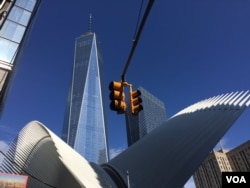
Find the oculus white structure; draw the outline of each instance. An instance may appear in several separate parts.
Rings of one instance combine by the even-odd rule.
[[[36,121],[32,121],[25,126],[19,134],[15,141],[14,141],[7,154],[5,154],[5,158],[0,167],[0,171],[10,173],[21,174],[25,174],[29,176],[28,187],[34,188],[53,187],[62,188],[94,187],[96,188],[101,187],[105,187],[112,186],[112,181],[106,174],[103,169],[94,163],[90,163],[78,153],[41,123]],[[98,170],[98,173],[94,170]]]
[[[181,111],[141,139],[119,155],[107,163],[100,166],[93,163],[88,162],[47,128],[39,122],[35,121],[30,123],[24,127],[11,147],[0,167],[0,171],[10,173],[29,175],[28,187],[58,187],[62,188],[71,187],[120,187],[153,188],[155,187],[164,188],[168,187],[173,188],[178,188],[183,186],[188,179],[220,139],[233,124],[242,113],[250,104],[250,93],[247,91],[224,94],[201,101]],[[129,171],[129,177],[126,175]]]

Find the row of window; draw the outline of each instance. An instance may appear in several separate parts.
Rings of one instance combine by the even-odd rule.
[[[9,63],[13,63],[17,52],[17,50],[26,30],[26,28],[28,24],[31,17],[31,14],[37,0],[16,0],[15,4],[11,10],[3,26],[0,31],[0,60]]]

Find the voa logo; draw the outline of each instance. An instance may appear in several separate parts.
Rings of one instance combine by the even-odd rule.
[[[250,172],[222,172],[222,188],[250,188]]]
[[[243,176],[239,176],[241,177],[237,176],[226,176],[227,183],[247,183],[245,177]]]

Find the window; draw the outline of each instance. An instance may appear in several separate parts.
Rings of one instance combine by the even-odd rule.
[[[0,38],[0,60],[10,63],[12,63],[12,61],[16,53],[18,46],[19,45],[15,43],[4,39],[2,38]]]
[[[22,26],[10,21],[6,20],[6,22],[3,27],[1,31],[0,32],[0,36],[2,36],[2,37],[10,40],[16,42],[20,43],[21,40],[25,31],[25,27]]]
[[[36,2],[36,0],[16,0],[16,5],[17,5],[26,9],[30,11],[32,11]]]
[[[11,11],[9,17],[8,15],[8,19],[18,23],[22,25],[27,26],[29,19],[31,15],[31,12],[29,12],[21,8],[14,6]]]

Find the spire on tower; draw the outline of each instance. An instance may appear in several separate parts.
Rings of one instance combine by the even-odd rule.
[[[89,32],[92,32],[92,14],[90,12],[89,21]]]

